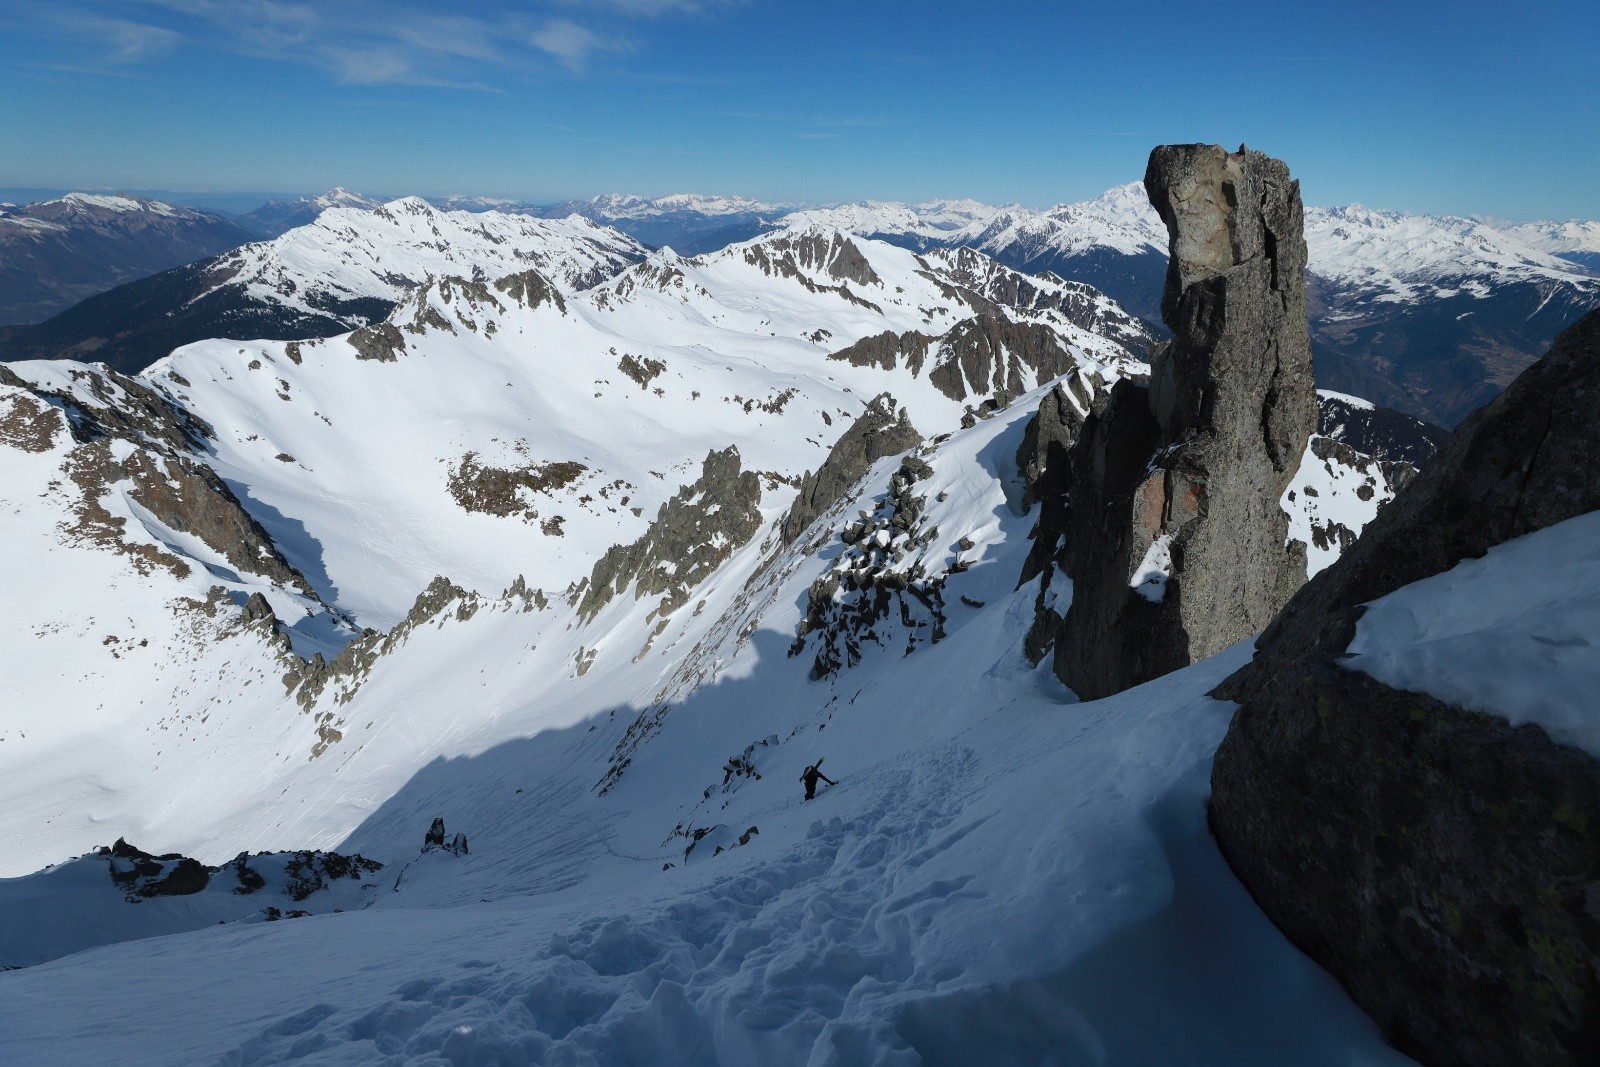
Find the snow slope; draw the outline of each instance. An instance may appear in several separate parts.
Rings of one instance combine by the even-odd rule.
[[[950,364],[939,339],[978,313],[1007,315],[1056,339],[1067,359],[1108,379],[1137,365],[1118,343],[1072,324],[1088,298],[1094,324],[1127,324],[1111,303],[1070,286],[1014,287],[1026,306],[996,305],[1007,277],[960,257],[941,264],[893,247],[820,233],[772,237],[694,261],[661,252],[608,285],[570,296],[529,276],[503,287],[444,278],[414,293],[383,330],[307,343],[207,341],[184,348],[134,381],[61,362],[12,363],[8,404],[103,414],[159,401],[210,430],[198,446],[136,430],[105,444],[120,464],[142,464],[153,476],[96,475],[80,490],[72,474],[97,447],[53,415],[47,442],[0,470],[8,542],[27,563],[5,593],[0,645],[13,696],[0,746],[0,800],[12,814],[0,828],[5,873],[22,873],[121,836],[162,849],[231,848],[227,814],[254,806],[275,815],[248,847],[309,848],[301,826],[258,794],[298,761],[343,759],[340,739],[389,713],[358,721],[340,697],[364,681],[358,664],[343,668],[313,700],[321,676],[238,611],[253,594],[264,596],[298,655],[332,660],[362,626],[386,649],[419,640],[417,629],[454,609],[449,591],[424,598],[438,575],[507,609],[566,602],[609,546],[635,542],[680,488],[694,482],[708,453],[736,444],[744,469],[759,472],[766,510],[785,510],[800,476],[818,467],[844,426],[877,394],[891,391],[925,435],[949,430],[996,392],[994,380],[932,383],[932,371]],[[135,499],[179,459],[212,469],[305,583],[292,587],[161,522]],[[912,332],[930,337],[927,364],[915,370],[828,358],[861,337]],[[562,650],[545,668],[568,674],[601,643],[592,627],[565,641],[569,616],[541,611]],[[75,534],[91,496],[105,512],[99,540]],[[840,254],[877,280],[855,283],[832,274]],[[1040,372],[1018,363],[1022,389],[1039,385]],[[217,826],[188,811],[199,796]],[[363,638],[357,659],[383,654]],[[546,647],[541,624],[525,643]],[[356,795],[382,797],[395,782]]]
[[[373,208],[336,206],[320,211],[314,221],[267,242],[246,246],[220,259],[213,271],[228,284],[242,286],[251,298],[310,313],[325,309],[329,301],[374,298],[394,303],[430,277],[457,275],[481,281],[532,267],[565,288],[576,290],[597,284],[643,256],[643,249],[623,235],[578,218],[550,220],[493,212],[474,213],[442,211],[413,196]]]
[[[1274,932],[1229,874],[1204,827],[1208,766],[1232,709],[1203,695],[1245,655],[1234,651],[1112,700],[1083,705],[1022,656],[1037,591],[1017,588],[1031,528],[1016,458],[1027,420],[1061,373],[1094,388],[1144,369],[1129,349],[1149,335],[1089,286],[1021,275],[972,250],[914,251],[803,223],[696,258],[663,250],[582,292],[491,254],[410,290],[385,322],[325,340],[197,342],[130,378],[66,362],[0,367],[0,532],[20,556],[0,611],[0,668],[11,682],[0,730],[0,873],[0,968],[0,993],[13,1008],[3,1049],[18,1062],[346,1062],[931,1063],[1077,1061],[1397,1062],[1339,990]],[[868,403],[888,391],[926,443],[878,462],[799,536],[784,527],[797,486]],[[69,858],[115,839],[219,866],[263,848],[264,896],[215,885],[187,897],[128,894],[124,857]],[[294,896],[285,854],[308,848],[361,854],[384,869]],[[211,543],[242,514],[261,528],[254,557]],[[432,208],[385,207],[428,257]],[[1362,494],[1332,452],[1298,481]],[[462,854],[418,848],[434,818],[472,842]],[[796,778],[821,757],[838,785],[803,803]],[[321,280],[366,269],[354,259],[305,267]],[[734,486],[712,482],[715,457],[737,462]],[[189,484],[185,508],[151,504]],[[824,647],[842,647],[835,669],[817,671]],[[749,507],[748,530],[723,513]]]
[[[1359,620],[1344,667],[1365,672],[1396,689],[1426,693],[1455,706],[1501,715],[1515,725],[1536,723],[1557,741],[1600,756],[1600,719],[1593,714],[1594,679],[1600,675],[1600,512],[1580,516],[1491,548],[1485,557],[1463,561],[1451,570],[1409,585],[1373,602]]]
[[[808,587],[829,566],[848,516],[880,499],[900,457],[881,460],[822,522],[835,533],[815,556],[758,533],[702,587],[703,608],[674,612],[646,652],[648,600],[616,599],[587,627],[571,625],[570,607],[523,611],[510,597],[417,629],[401,655],[385,657],[346,705],[355,726],[339,760],[293,761],[259,804],[231,813],[190,811],[178,820],[204,853],[288,822],[307,844],[339,841],[398,870],[396,886],[369,890],[367,908],[266,925],[239,920],[157,940],[113,945],[0,976],[10,1012],[7,1049],[23,1062],[77,1063],[115,1053],[122,1062],[355,1062],[915,1063],[1028,1062],[1397,1063],[1367,1020],[1266,922],[1228,872],[1204,827],[1209,761],[1232,709],[1202,695],[1246,655],[1242,648],[1114,699],[1082,705],[1020,656],[1033,591],[1013,591],[1032,518],[1016,510],[1015,451],[1036,394],[920,451],[928,517],[968,565],[948,580],[955,608],[942,642],[905,654],[892,622],[856,665],[820,682],[808,680],[808,657],[787,655]],[[472,836],[471,855],[416,854],[433,816]],[[795,777],[820,756],[838,784],[805,804]],[[597,651],[586,674],[558,666],[585,644]],[[784,509],[762,507],[769,535]]]

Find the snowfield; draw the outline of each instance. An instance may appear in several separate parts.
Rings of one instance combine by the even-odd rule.
[[[1600,659],[1595,622],[1600,616],[1600,513],[1590,513],[1496,546],[1482,558],[1463,561],[1451,570],[1404,587],[1372,603],[1359,621],[1344,666],[1364,672],[1396,689],[1426,693],[1455,706],[1498,714],[1516,725],[1537,724],[1555,740],[1600,756],[1600,719],[1593,714],[1594,679],[1600,676]]]
[[[359,226],[375,243],[305,275],[370,282],[373,263],[444,256],[385,322],[321,341],[199,341],[130,379],[72,362],[0,364],[0,539],[16,557],[0,605],[0,993],[9,1008],[0,1054],[15,1063],[892,1064],[1055,1063],[1376,1064],[1401,1062],[1331,980],[1278,935],[1228,871],[1205,826],[1210,763],[1233,709],[1204,695],[1249,655],[1243,647],[1104,702],[1080,703],[1022,651],[1042,591],[1017,583],[1032,542],[1017,451],[1043,395],[1065,381],[1089,394],[1144,370],[1145,328],[1089,286],[1018,274],[971,250],[916,253],[810,220],[700,257],[660,250],[586,288],[475,247],[419,200],[371,211],[325,210],[316,227]],[[1316,438],[1284,504],[1319,567],[1387,500],[1388,482],[1341,442]],[[911,423],[923,443],[875,461],[804,529],[787,529],[791,506],[846,430],[871,409]],[[573,265],[614,238],[580,219],[568,235],[527,218],[552,263]],[[837,783],[806,803],[798,777],[817,760]],[[422,848],[435,818],[470,848]],[[1042,602],[1064,612],[1071,584],[1053,573]],[[172,896],[166,877],[199,879],[200,891]]]
[[[82,1062],[115,1053],[121,1062],[785,1063],[1166,1062],[1402,1063],[1332,982],[1282,939],[1233,880],[1204,827],[1209,763],[1232,709],[1202,695],[1248,654],[1242,648],[1113,699],[1083,705],[1020,655],[1034,591],[1012,590],[1032,520],[1012,505],[1015,451],[1030,408],[1025,401],[921,454],[934,470],[928,507],[941,529],[973,535],[972,565],[950,585],[982,608],[956,607],[944,642],[903,656],[897,636],[830,680],[810,681],[807,657],[787,655],[807,587],[829,560],[750,541],[716,575],[701,614],[679,613],[648,655],[633,658],[646,623],[635,606],[617,603],[596,621],[606,633],[593,669],[581,680],[559,670],[539,613],[491,608],[424,628],[353,697],[359,717],[383,717],[338,763],[302,761],[286,771],[284,808],[305,808],[297,832],[388,863],[357,909],[264,925],[239,920],[158,939],[109,946],[0,976],[12,1013],[5,1043],[19,1062]],[[470,855],[416,854],[434,816],[471,837]],[[639,722],[655,723],[611,790],[594,789]],[[746,842],[709,857],[687,848],[697,830],[727,827]],[[804,803],[796,777],[822,756],[837,785]],[[880,493],[894,461],[882,460],[862,482],[863,494]],[[227,835],[244,840],[264,827],[236,816]],[[750,771],[729,774],[728,758],[748,752]],[[697,676],[656,700],[662,680]],[[847,505],[818,521],[841,524]]]

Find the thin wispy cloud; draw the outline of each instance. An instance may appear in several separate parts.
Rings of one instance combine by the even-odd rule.
[[[592,53],[602,50],[614,50],[615,46],[584,27],[568,19],[555,19],[530,36],[530,40],[536,47],[555,58],[564,66],[579,73],[584,70]]]
[[[567,8],[606,9],[629,15],[656,17],[705,14],[742,6],[747,0],[561,0]]]
[[[467,14],[444,14],[419,0],[399,5],[371,0],[334,0],[316,5],[280,0],[68,0],[29,18],[67,47],[83,44],[96,50],[82,59],[124,66],[160,61],[179,47],[237,54],[320,67],[341,84],[358,85],[389,84],[487,89],[497,80],[520,79],[541,68],[583,74],[599,54],[622,55],[638,50],[631,28],[671,17],[699,16],[735,6],[743,0],[548,0],[490,19]]]
[[[104,58],[110,63],[123,64],[145,62],[165,57],[175,49],[181,39],[179,34],[165,28],[117,19],[96,19],[85,25],[85,29],[100,40],[108,48]]]

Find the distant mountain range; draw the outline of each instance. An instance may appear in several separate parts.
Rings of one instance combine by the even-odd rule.
[[[276,237],[292,229],[312,223],[328,208],[352,208],[360,210],[372,210],[381,206],[383,201],[352,192],[341,187],[336,188],[316,197],[302,197],[285,200],[273,198],[240,218],[255,230],[259,236]]]
[[[21,206],[0,204],[0,324],[38,322],[88,297],[128,281],[231,249],[255,237],[248,228],[221,215],[135,196],[70,193],[62,197]]]
[[[63,358],[92,359],[127,372],[138,371],[181,345],[212,338],[268,338],[286,340],[336,335],[382,319],[406,296],[432,278],[453,274],[480,280],[534,267],[571,292],[597,284],[643,258],[648,250],[625,235],[578,218],[544,219],[495,212],[476,214],[440,211],[419,198],[406,198],[373,208],[343,206],[324,209],[313,221],[265,242],[253,243],[101,293],[42,323],[0,334],[0,352],[6,359]]]
[[[1517,223],[1387,212],[1352,206],[1306,209],[1313,333],[1320,383],[1450,426],[1487,400],[1546,347],[1554,333],[1600,301],[1600,222]],[[693,256],[780,229],[820,226],[913,249],[972,247],[1015,269],[1087,282],[1160,330],[1159,298],[1166,270],[1166,229],[1135,181],[1090,200],[1041,210],[950,199],[914,204],[872,201],[818,208],[732,197],[680,194],[658,197],[613,194],[549,205],[485,197],[455,196],[431,200],[436,219],[462,218],[462,213],[552,220],[577,217],[616,232],[607,262],[617,269],[659,246]],[[183,342],[221,334],[286,338],[339,332],[383,317],[405,289],[422,281],[409,270],[378,265],[389,258],[363,235],[368,250],[350,252],[398,280],[275,299],[258,283],[248,299],[212,297],[213,291],[243,292],[230,273],[247,269],[230,261],[195,263],[98,298],[43,324],[0,334],[0,357],[21,358],[72,354],[136,368]],[[258,231],[283,237],[336,209],[342,226],[382,205],[350,190],[336,189],[318,197],[270,201],[239,220]],[[337,227],[312,228],[292,245],[306,254],[340,260]],[[40,207],[33,205],[0,219],[0,226]],[[119,200],[73,194],[79,203]],[[8,259],[0,267],[24,272],[26,266]],[[170,212],[227,220],[164,205]],[[290,268],[291,284],[307,281]],[[225,239],[238,245],[238,226]]]
[[[1508,224],[1449,216],[1407,215],[1352,206],[1306,208],[1313,337],[1320,383],[1450,426],[1490,399],[1547,347],[1553,335],[1600,301],[1600,222]],[[1166,268],[1166,230],[1137,183],[1128,183],[1094,199],[1039,211],[1019,206],[991,207],[968,201],[937,201],[915,205],[869,202],[800,211],[774,224],[824,224],[917,249],[964,246],[981,250],[1004,264],[1033,273],[1050,272],[1094,285],[1152,323],[1159,323],[1159,299]]]

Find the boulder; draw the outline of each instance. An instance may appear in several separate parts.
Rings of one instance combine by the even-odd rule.
[[[1301,590],[1260,638],[1254,659],[1214,694],[1241,703],[1214,763],[1211,821],[1223,854],[1270,918],[1303,950],[1332,973],[1401,1050],[1432,1064],[1590,1063],[1600,1043],[1600,760],[1552,740],[1539,728],[1390,687],[1342,665],[1366,603],[1483,554],[1495,545],[1600,508],[1600,419],[1600,310],[1560,334],[1550,352],[1489,405],[1470,417],[1340,558]]]

